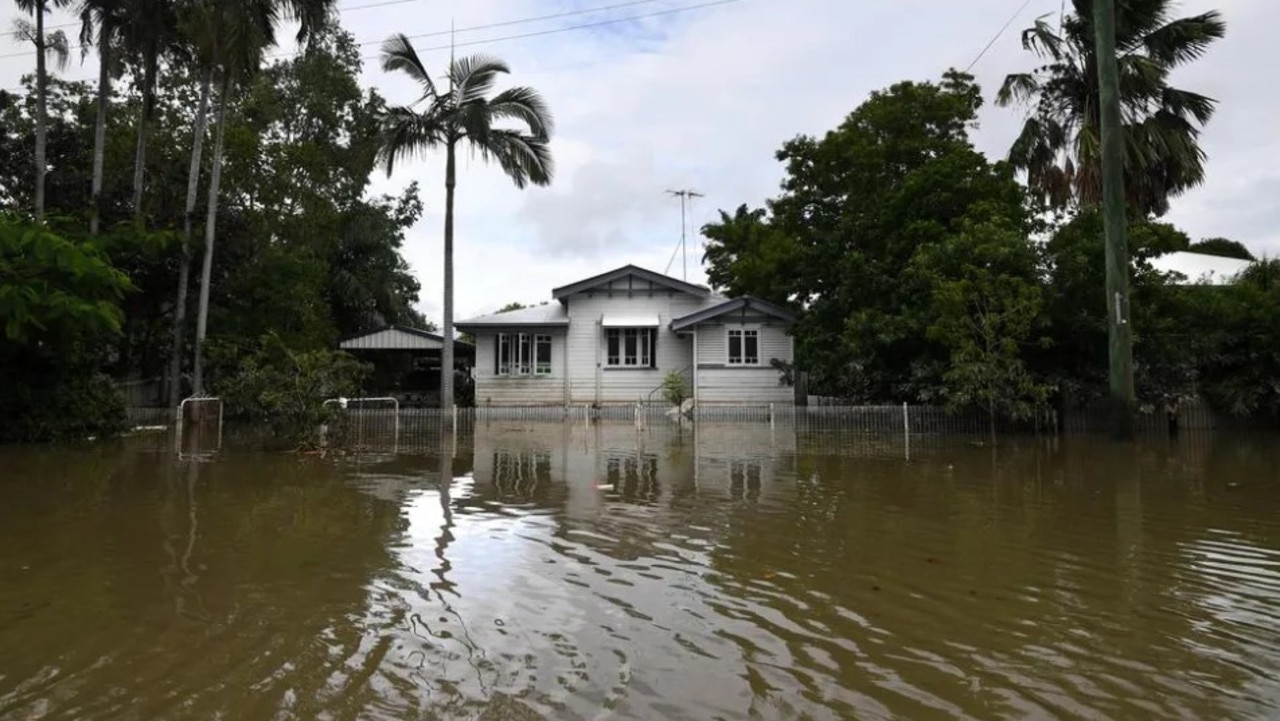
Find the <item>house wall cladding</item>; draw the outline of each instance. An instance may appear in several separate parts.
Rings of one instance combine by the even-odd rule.
[[[615,281],[612,288],[576,294],[568,299],[567,309],[570,320],[568,337],[571,399],[573,403],[615,403],[647,400],[661,384],[667,371],[688,371],[692,365],[692,342],[690,337],[677,335],[668,328],[671,320],[705,308],[709,300],[664,289],[628,289],[626,279]],[[621,369],[605,367],[605,339],[602,321],[606,316],[657,317],[658,322],[655,355],[657,368],[652,369]]]
[[[748,318],[740,322],[705,324],[698,327],[698,342],[697,401],[703,404],[733,403],[738,404],[788,404],[794,402],[794,388],[779,384],[780,372],[769,362],[774,359],[789,362],[793,360],[793,343],[784,325],[764,323],[758,318]],[[753,328],[759,331],[759,366],[728,366],[727,331],[736,328]]]
[[[476,348],[475,395],[477,405],[492,405],[561,404],[565,403],[565,352],[566,334],[564,328],[510,328],[479,331],[475,333]],[[496,338],[501,332],[551,335],[552,341],[552,359],[550,375],[506,376],[495,376]]]

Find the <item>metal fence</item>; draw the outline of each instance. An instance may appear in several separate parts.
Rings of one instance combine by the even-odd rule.
[[[682,432],[692,426],[716,424],[731,427],[794,430],[814,442],[892,447],[894,453],[953,443],[985,444],[991,441],[992,423],[982,410],[954,411],[937,406],[909,405],[810,406],[768,405],[700,406],[683,415],[661,404],[621,404],[604,406],[484,406],[445,412],[438,409],[356,405],[342,409],[334,422],[325,428],[326,442],[348,449],[378,448],[394,452],[435,447],[443,433],[451,429],[466,437],[479,427],[491,425],[516,428],[550,424],[607,424],[612,427],[628,425],[647,433]],[[1106,433],[1110,427],[1106,414],[1098,410],[1083,410],[1064,414],[1060,423],[995,423],[995,432],[1002,436],[1018,435],[1025,437]],[[1178,430],[1191,432],[1237,427],[1199,403],[1181,406],[1178,413]],[[128,419],[135,426],[152,427],[172,424],[175,412],[164,407],[131,408]],[[1139,413],[1134,424],[1139,435],[1162,435],[1170,432],[1169,418],[1163,413]]]

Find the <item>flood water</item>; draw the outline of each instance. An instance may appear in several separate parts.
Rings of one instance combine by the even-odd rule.
[[[484,426],[447,443],[448,452],[331,458],[232,449],[199,460],[179,459],[163,437],[59,448],[0,448],[0,719],[1275,719],[1280,712],[1280,446],[1274,439],[1202,436],[1121,446],[1094,439],[1009,443],[995,449],[962,443],[917,446],[910,461],[859,439],[747,424],[637,433],[630,424],[507,423]]]

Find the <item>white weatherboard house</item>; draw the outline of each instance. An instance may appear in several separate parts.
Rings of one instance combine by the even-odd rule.
[[[612,404],[662,401],[662,380],[671,370],[684,374],[698,404],[788,404],[794,401],[794,388],[780,384],[781,374],[771,361],[793,362],[793,342],[788,332],[795,318],[784,309],[751,297],[728,298],[712,293],[709,289],[630,265],[554,289],[553,303],[459,321],[456,328],[474,335],[476,350],[476,405],[517,405]]]

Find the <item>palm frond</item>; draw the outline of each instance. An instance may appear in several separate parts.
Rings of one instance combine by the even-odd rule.
[[[424,113],[418,113],[407,107],[393,107],[387,109],[382,119],[379,137],[379,149],[377,155],[377,162],[385,167],[389,176],[393,170],[396,162],[400,160],[415,157],[441,145],[445,142],[447,129],[439,115],[429,110]]]
[[[428,71],[406,35],[399,33],[387,39],[382,45],[382,67],[384,71],[391,72],[402,71],[420,85],[423,89],[423,99],[432,100],[438,97],[435,85]]]
[[[1035,96],[1041,90],[1041,80],[1033,73],[1016,73],[1007,75],[996,95],[996,104],[1001,107],[1006,107],[1016,101],[1023,102]]]
[[[508,119],[524,123],[532,136],[544,141],[549,139],[554,130],[554,120],[549,107],[537,91],[529,87],[517,86],[500,92],[488,102],[488,112],[491,118],[499,120]]]
[[[1200,125],[1206,124],[1212,117],[1216,109],[1217,101],[1206,96],[1195,93],[1174,88],[1166,87],[1162,91],[1161,102],[1164,110],[1185,118],[1189,115]]]
[[[453,88],[455,103],[460,106],[467,103],[483,99],[493,87],[498,75],[510,73],[509,67],[501,60],[496,57],[480,54],[456,59],[450,66],[449,75]]]
[[[1041,57],[1051,58],[1055,60],[1061,60],[1063,56],[1063,40],[1055,31],[1046,16],[1038,17],[1034,26],[1023,31],[1022,42],[1024,49]]]
[[[543,140],[515,131],[504,129],[494,129],[489,132],[483,145],[473,142],[472,147],[483,158],[496,160],[500,166],[517,187],[523,189],[529,183],[540,186],[549,184],[554,174],[554,166],[548,143]]]
[[[66,35],[62,30],[57,30],[46,34],[45,39],[46,52],[52,59],[56,67],[60,70],[65,70],[70,56],[70,46]]]
[[[1178,19],[1163,25],[1143,37],[1142,42],[1148,55],[1159,62],[1171,68],[1200,58],[1214,41],[1223,38],[1226,32],[1226,25],[1218,11],[1211,11],[1200,15]]]

